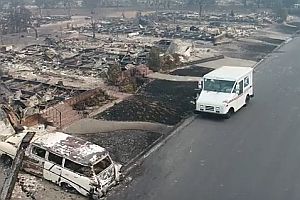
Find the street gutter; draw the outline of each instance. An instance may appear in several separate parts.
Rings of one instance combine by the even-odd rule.
[[[130,173],[131,170],[138,166],[142,164],[145,159],[155,152],[163,145],[174,136],[183,129],[190,124],[196,119],[196,115],[193,115],[189,117],[184,119],[176,125],[175,125],[170,133],[168,133],[164,134],[157,139],[154,143],[149,146],[143,151],[125,165],[122,169],[122,173],[124,176]]]
[[[296,37],[296,35],[300,34],[300,30],[297,31],[290,37],[283,42],[269,53],[262,59],[253,66],[253,69],[255,69],[265,61],[266,59],[267,58],[272,54],[281,48],[285,45],[289,43],[291,41]]]

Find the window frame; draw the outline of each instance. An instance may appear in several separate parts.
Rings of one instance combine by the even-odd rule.
[[[34,156],[34,157],[38,159],[47,160],[48,155],[48,151],[43,148],[40,147],[36,145],[32,145],[30,152],[30,154]],[[35,148],[38,148],[45,151],[45,153],[44,157],[42,157],[34,153],[33,152]]]
[[[72,172],[77,174],[81,176],[87,177],[89,178],[93,176],[92,171],[93,173],[92,168],[93,167],[86,166],[75,162],[69,159],[65,158],[64,159],[64,163],[63,167],[64,169]],[[91,173],[92,174],[88,176],[87,174],[81,173],[75,170],[68,167],[66,167],[66,162],[70,162],[82,167],[89,168],[89,169]]]
[[[250,84],[250,77],[248,76],[247,75],[244,79],[244,88],[248,87]],[[246,83],[246,79],[247,81],[247,86]]]
[[[93,170],[96,175],[101,173],[111,166],[113,163],[113,162],[110,156],[108,155],[106,155],[105,158],[104,158],[96,163],[92,166],[93,168]],[[97,170],[95,170],[95,166],[96,166],[100,163],[104,161],[106,158],[109,160],[110,164],[111,165],[108,165],[104,170],[103,168],[100,172]]]
[[[63,166],[64,162],[64,157],[58,155],[52,152],[48,152],[47,158],[47,162],[48,161],[55,164],[56,165]],[[53,155],[61,158],[61,164],[56,163],[56,162],[49,159],[50,155],[51,153]]]
[[[243,80],[239,81],[238,85],[239,84],[239,91],[238,95],[242,95],[245,91],[244,88],[245,90],[244,83],[244,79],[241,79]],[[241,84],[240,85],[241,82],[243,83]],[[241,88],[241,86],[242,86],[242,87]]]

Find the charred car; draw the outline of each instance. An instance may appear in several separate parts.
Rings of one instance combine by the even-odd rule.
[[[120,171],[121,165],[112,160],[107,150],[90,142],[59,132],[54,133],[36,134],[26,151],[22,166],[23,170],[36,176],[41,177],[67,189],[74,190],[85,196],[90,197],[94,199],[98,199],[104,195],[110,187],[118,183],[121,174]],[[14,159],[19,145],[26,133],[20,133],[10,137],[3,142],[0,142],[0,153],[2,158],[7,158]]]

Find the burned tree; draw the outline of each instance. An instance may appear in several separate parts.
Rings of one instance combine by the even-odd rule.
[[[204,8],[207,6],[214,5],[216,2],[216,0],[187,0],[186,4],[190,7],[197,6],[199,11],[199,19],[201,19],[203,12]]]
[[[96,37],[96,23],[93,17],[91,19],[92,33],[93,34],[92,37],[94,40]]]
[[[153,70],[154,71],[160,71],[161,67],[160,51],[159,48],[155,47],[153,47],[150,52],[149,56],[148,65],[149,69]]]
[[[165,9],[170,9],[171,5],[171,0],[165,0],[163,3],[164,10]]]
[[[118,85],[119,83],[119,78],[121,74],[121,70],[120,66],[116,64],[117,65],[111,65],[108,70],[107,75],[107,79],[108,83],[114,85]]]
[[[179,67],[181,65],[180,56],[179,54],[175,53],[174,54],[170,55],[172,54],[165,55],[163,56],[162,61],[162,69],[165,70],[169,70]]]
[[[258,8],[260,8],[262,3],[262,0],[257,0],[255,1]]]
[[[40,18],[41,17],[42,17],[43,14],[42,13],[43,10],[46,6],[46,0],[35,0],[35,4],[38,8]]]
[[[64,9],[68,12],[67,13],[68,17],[71,18],[71,14],[72,4],[74,3],[73,0],[63,0]]]
[[[157,17],[158,13],[160,2],[159,0],[154,0],[153,4],[155,8],[155,11]]]
[[[96,9],[100,7],[103,3],[103,1],[99,0],[84,0],[83,2],[83,6],[89,9],[90,9],[92,14],[96,14]]]
[[[32,15],[30,11],[23,6],[18,6],[16,7],[11,7],[2,19],[1,23],[2,28],[2,32],[3,34],[12,33],[18,33],[27,31],[28,28],[32,27],[31,21],[31,17]]]
[[[83,4],[86,8],[90,9],[91,15],[91,24],[93,36],[94,39],[96,37],[95,34],[97,30],[95,29],[97,29],[95,19],[95,15],[98,14],[99,10],[96,8],[98,8],[104,3],[100,0],[84,0],[83,3]]]
[[[138,1],[136,0],[130,0],[131,5],[133,6],[137,6],[138,5]]]

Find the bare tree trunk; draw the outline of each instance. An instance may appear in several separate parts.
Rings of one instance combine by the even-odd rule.
[[[97,2],[97,15],[98,17],[101,10],[101,8],[102,4],[101,6],[102,2],[103,1],[99,0]]]
[[[93,34],[92,38],[95,39],[96,37],[95,32],[96,34],[96,25],[94,20],[94,16],[92,16],[91,20],[92,30],[92,34]]]
[[[159,0],[155,0],[154,4],[155,8],[156,18],[158,18],[158,14],[159,4]]]
[[[257,0],[256,3],[257,3],[257,7],[260,8],[261,4],[261,0]]]
[[[40,36],[38,36],[38,32],[36,28],[32,26],[32,28],[35,32],[35,37],[36,39]]]
[[[64,8],[67,12],[68,17],[72,18],[71,17],[71,0],[65,0],[64,3]]]
[[[40,17],[42,18],[42,8],[39,6],[38,8]]]
[[[202,15],[203,10],[203,6],[204,6],[202,1],[199,1],[199,23],[200,23]]]
[[[118,11],[119,9],[120,4],[119,0],[116,1],[117,5],[116,4]]]

